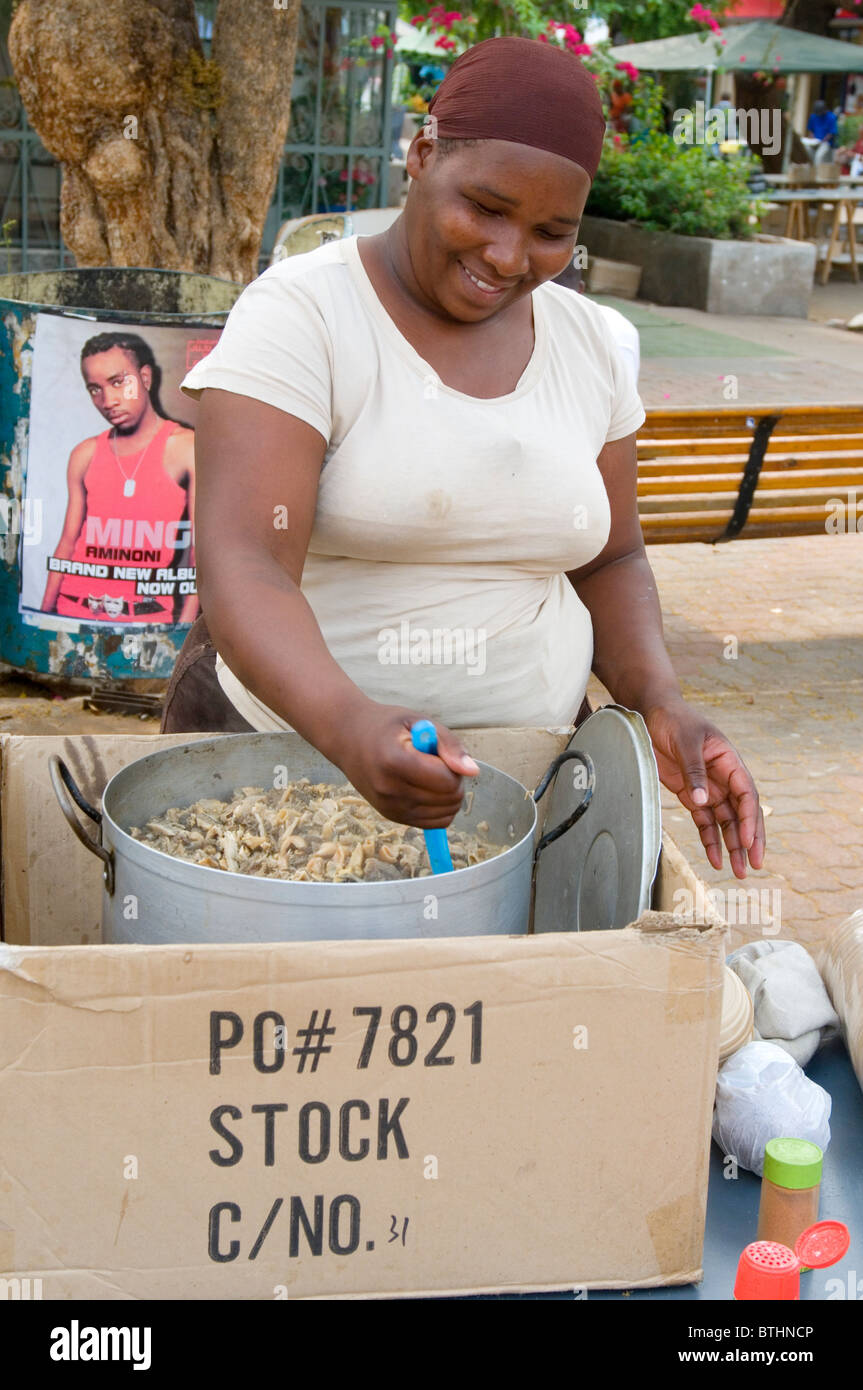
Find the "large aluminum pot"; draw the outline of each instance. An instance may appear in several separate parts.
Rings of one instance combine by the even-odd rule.
[[[568,830],[588,808],[594,785],[594,768],[588,756],[569,750],[555,759],[533,794],[505,773],[481,762],[479,775],[470,781],[475,793],[452,823],[455,828],[474,830],[479,821],[488,821],[490,842],[509,846],[501,856],[465,869],[411,880],[333,884],[286,881],[230,872],[181,861],[138,841],[127,832],[174,806],[188,805],[203,797],[228,800],[236,787],[270,787],[307,776],[313,782],[344,783],[345,775],[296,733],[245,733],[217,737],[157,751],[126,766],[109,781],[103,795],[101,813],[86,803],[61,758],[50,758],[51,778],[63,812],[79,839],[103,860],[103,941],[110,943],[266,942],[380,938],[388,939],[525,933],[528,927],[533,865],[543,848]],[[563,763],[575,758],[586,767],[586,791],[573,815],[534,844],[537,816],[536,804]],[[83,830],[68,795],[101,829],[98,843]]]

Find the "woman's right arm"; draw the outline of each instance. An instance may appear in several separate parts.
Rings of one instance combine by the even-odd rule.
[[[423,713],[372,701],[344,672],[329,652],[300,584],[312,529],[326,439],[308,423],[275,407],[232,392],[210,388],[203,391],[196,424],[196,492],[194,525],[198,592],[214,644],[232,672],[254,694],[341,769],[357,789],[387,818],[425,828],[447,825],[461,806],[462,776],[476,770],[459,740],[439,725],[439,758],[416,752],[410,742],[410,724]]]

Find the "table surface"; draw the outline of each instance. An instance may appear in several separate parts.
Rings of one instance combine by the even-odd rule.
[[[829,1286],[827,1281],[838,1280],[845,1284],[845,1299],[849,1297],[849,1280],[863,1279],[863,1183],[861,1179],[861,1155],[863,1151],[863,1096],[844,1046],[838,1039],[822,1048],[807,1066],[806,1074],[832,1096],[831,1141],[824,1157],[819,1220],[841,1220],[848,1226],[852,1241],[845,1257],[834,1266],[801,1274],[800,1300],[826,1300],[829,1293],[838,1298],[837,1285]],[[588,1300],[698,1300],[731,1301],[739,1255],[756,1237],[761,1178],[741,1168],[735,1180],[724,1178],[723,1157],[717,1145],[712,1142],[702,1280],[699,1284],[647,1289],[589,1291]],[[499,1295],[498,1299],[573,1299],[572,1291],[545,1294]]]
[[[762,176],[768,184],[774,184],[778,186],[791,186],[791,176],[788,174],[766,174]],[[844,174],[839,176],[839,184],[856,184],[859,180],[859,175]],[[805,187],[808,185],[794,185]]]
[[[751,198],[773,203],[787,203],[797,201],[821,201],[834,203],[838,201],[856,201],[863,200],[863,186],[858,185],[844,187],[828,186],[818,189],[811,188],[793,189],[769,189],[760,194],[750,194]]]

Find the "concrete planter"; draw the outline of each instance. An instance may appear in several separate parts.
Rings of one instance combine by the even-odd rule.
[[[814,244],[761,234],[750,241],[712,239],[646,230],[635,223],[585,216],[579,237],[591,256],[640,265],[643,270],[639,297],[657,304],[685,306],[717,314],[807,317],[816,266],[816,249]]]

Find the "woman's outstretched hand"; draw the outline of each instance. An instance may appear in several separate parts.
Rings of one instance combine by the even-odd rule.
[[[717,870],[722,869],[722,842],[724,838],[734,875],[740,879],[746,878],[747,862],[755,870],[762,868],[766,842],[764,820],[757,791],[752,778],[736,750],[718,729],[681,699],[650,709],[644,717],[654,747],[660,779],[690,813],[698,830],[709,862]]]
[[[444,725],[437,722],[438,754],[432,755],[415,750],[411,741],[411,725],[427,715],[400,707],[381,704],[368,700],[345,721],[345,735],[334,759],[355,788],[375,809],[392,821],[425,829],[448,826],[461,807],[463,795],[463,776],[476,776],[479,769],[459,739]]]

